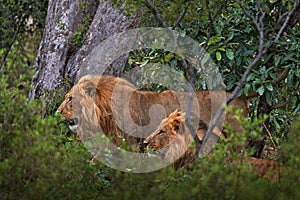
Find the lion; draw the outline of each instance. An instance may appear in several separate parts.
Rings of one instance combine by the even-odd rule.
[[[81,140],[84,136],[83,129],[90,133],[89,137],[93,137],[93,132],[99,132],[103,133],[110,138],[112,143],[117,146],[121,145],[124,139],[133,151],[142,151],[143,143],[144,139],[156,128],[163,119],[177,109],[186,110],[189,94],[186,92],[177,92],[170,90],[159,92],[140,91],[130,83],[122,78],[109,76],[94,76],[88,75],[81,78],[71,89],[65,96],[65,98],[57,110],[60,113],[65,117],[69,124],[69,128],[78,135]],[[206,124],[210,124],[211,118],[222,104],[226,97],[230,95],[230,92],[214,91],[196,91],[192,100],[192,116],[198,118]],[[249,111],[249,103],[246,97],[237,97],[231,104],[243,110],[243,115],[247,118]],[[223,117],[220,121],[224,120],[233,126],[237,131],[241,131],[241,127],[239,127],[235,120]],[[217,126],[221,131],[224,130],[220,122]],[[197,119],[194,124],[196,130],[197,128]]]
[[[189,147],[193,140],[194,140],[190,131],[185,122],[186,113],[176,110],[167,117],[168,118],[163,119],[161,123],[156,130],[145,139],[143,142],[149,152],[149,150],[159,151],[160,155],[164,162],[168,162],[173,163],[173,166],[177,169],[185,166],[189,163],[194,160],[195,154]],[[199,126],[197,130],[196,129],[196,134],[200,141],[202,141],[205,133],[208,127],[209,126],[199,119]],[[224,137],[221,131],[216,127],[213,130],[213,134],[219,137]]]
[[[180,111],[176,110],[163,120],[156,130],[145,139],[144,142],[148,151],[159,151],[159,156],[166,162],[172,163],[173,167],[177,169],[184,167],[195,159],[195,149],[191,149],[190,145],[194,139],[193,138],[188,127],[186,126],[185,117],[185,113]],[[252,157],[247,157],[242,160],[248,163],[255,168],[257,174],[265,178],[275,181],[279,179],[279,169],[280,165],[277,161],[261,159]],[[208,128],[208,124],[203,123],[200,119],[199,123],[199,127],[196,131],[196,134],[201,142],[203,139],[204,135]],[[213,134],[219,137],[224,137],[221,131],[217,127],[213,129]],[[232,165],[237,163],[240,161],[231,161]]]

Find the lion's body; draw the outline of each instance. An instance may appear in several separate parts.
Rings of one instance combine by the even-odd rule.
[[[166,118],[169,114],[178,109],[185,110],[188,102],[188,93],[180,92],[176,92],[169,90],[160,93],[139,91],[132,85],[123,79],[109,76],[85,76],[67,93],[65,99],[58,109],[66,118],[70,123],[71,130],[78,132],[78,125],[85,128],[96,131],[102,131],[105,135],[109,136],[114,144],[119,145],[120,137],[125,138],[131,146],[136,146],[140,143],[158,126],[162,119]],[[216,91],[212,92],[206,91],[195,92],[193,104],[193,114],[200,118],[204,123],[209,124],[211,119],[218,108],[222,104],[225,97],[224,93]],[[244,116],[248,116],[248,101],[241,97],[236,99],[231,103],[236,107],[244,110]],[[224,119],[239,131],[241,129],[234,120],[228,120]],[[222,125],[220,124],[218,126],[222,131]],[[226,93],[227,97],[230,93]]]

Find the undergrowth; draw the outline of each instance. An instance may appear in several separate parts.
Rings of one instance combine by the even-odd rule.
[[[278,159],[282,164],[281,172],[282,178],[277,182],[267,180],[256,175],[250,165],[242,162],[235,165],[228,164],[228,155],[233,155],[237,158],[245,155],[233,153],[235,144],[245,142],[245,135],[233,137],[221,142],[215,146],[213,156],[205,157],[197,160],[190,164],[187,168],[176,171],[170,166],[154,172],[141,174],[125,173],[110,168],[100,163],[90,164],[91,155],[69,130],[60,118],[50,116],[46,119],[42,118],[43,109],[42,102],[27,99],[27,90],[12,86],[8,86],[8,77],[1,74],[0,85],[0,172],[0,199],[273,199],[300,199],[300,170],[299,139],[300,123],[295,124],[290,131],[289,140],[280,146],[280,152]],[[255,123],[238,118],[247,128],[256,127]],[[257,128],[252,128],[254,136]]]

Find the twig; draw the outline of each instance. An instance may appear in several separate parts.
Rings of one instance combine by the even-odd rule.
[[[296,9],[298,4],[299,4],[299,1],[295,1],[294,5],[292,10],[289,11],[286,18],[284,23],[278,32],[275,38],[270,45],[270,46],[274,46],[278,41],[283,32],[286,28],[290,19],[291,15],[295,12]]]
[[[276,145],[274,141],[270,132],[266,126],[264,122],[263,125],[266,131],[267,132],[270,139],[272,143],[274,148],[276,148]]]
[[[294,97],[299,93],[300,83],[299,81],[298,84],[296,87],[296,88],[291,95],[286,101],[272,106],[272,109],[277,109],[286,105],[291,102],[291,101],[293,98]]]
[[[179,25],[180,21],[181,22],[185,15],[189,6],[190,6],[190,2],[193,0],[188,0],[186,3],[183,13],[179,16],[176,23],[173,28],[174,29],[176,29]]]
[[[145,0],[144,3],[144,4],[153,14],[156,19],[160,24],[162,27],[167,28],[169,27],[167,23],[163,21],[163,20],[158,13],[158,11],[153,7],[152,6],[148,0]]]
[[[205,46],[206,47],[208,42],[212,35],[213,27],[213,21],[211,15],[211,13],[209,7],[209,0],[206,0],[205,2],[206,8],[208,11],[208,17],[210,24],[209,22],[209,27],[207,40]]]
[[[220,7],[215,14],[212,20],[215,21],[216,19],[221,13],[224,9],[224,8],[227,4],[227,1],[229,0],[224,0],[224,1]]]
[[[203,47],[204,49],[207,48],[208,44],[209,41],[212,36],[213,32],[213,26],[214,22],[220,14],[224,8],[227,3],[227,0],[224,0],[224,1],[215,14],[213,18],[212,16],[209,8],[209,1],[207,0],[205,1],[206,9],[207,9],[209,13],[208,14],[208,18],[210,23],[209,24],[209,29],[206,41]]]
[[[17,26],[17,30],[14,32],[14,36],[9,46],[9,47],[4,54],[0,68],[0,71],[4,70],[3,69],[9,54],[11,51],[14,45],[14,44],[18,38],[19,33],[20,29],[20,26]]]
[[[288,68],[287,68],[280,74],[279,75],[277,78],[278,79],[272,80],[272,83],[277,85],[278,84],[287,77],[290,69]]]

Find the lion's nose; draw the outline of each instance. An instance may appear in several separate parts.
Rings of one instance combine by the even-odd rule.
[[[143,143],[145,147],[150,143],[146,140],[144,140]]]

